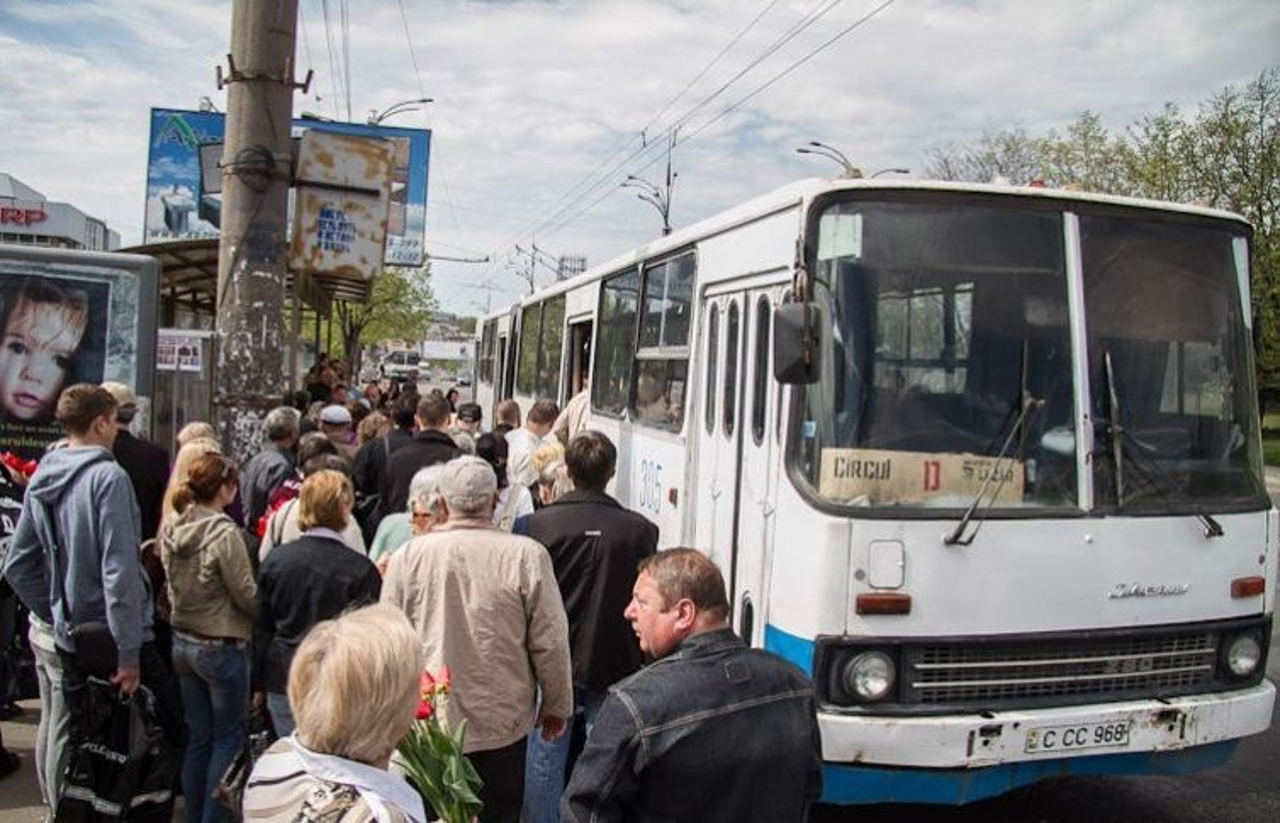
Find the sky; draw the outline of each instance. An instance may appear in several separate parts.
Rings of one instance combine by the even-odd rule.
[[[655,238],[662,228],[659,211],[622,184],[630,174],[662,184],[670,132],[677,125],[670,218],[679,228],[801,177],[838,175],[838,164],[794,151],[813,139],[835,146],[866,173],[903,167],[922,179],[929,150],[1012,127],[1036,134],[1064,126],[1091,109],[1115,132],[1170,101],[1189,111],[1227,85],[1244,85],[1280,61],[1280,3],[1269,0],[708,0],[298,0],[297,75],[314,70],[312,88],[294,96],[294,111],[357,122],[400,101],[430,96],[435,102],[385,121],[433,131],[425,244],[433,255],[432,286],[441,308],[467,316],[502,307],[528,289],[520,275],[534,246],[548,259],[582,255],[594,266]],[[225,108],[214,74],[229,49],[232,0],[2,0],[0,6],[0,168],[46,195],[104,220],[131,246],[142,236],[150,108],[195,109],[202,96]],[[534,267],[539,285],[555,278],[547,266]]]

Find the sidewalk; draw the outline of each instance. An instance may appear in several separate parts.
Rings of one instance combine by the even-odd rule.
[[[1,724],[5,747],[19,755],[22,762],[20,769],[0,782],[0,819],[7,823],[39,823],[44,820],[45,811],[41,801],[35,768],[34,743],[39,713],[39,701],[31,700],[19,704],[25,710],[21,716]]]

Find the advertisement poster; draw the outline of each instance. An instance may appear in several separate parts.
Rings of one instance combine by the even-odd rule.
[[[147,243],[187,239],[213,239],[219,235],[221,205],[222,146],[225,132],[225,114],[163,109],[151,109],[144,238]],[[295,118],[291,131],[296,138],[308,130],[377,137],[389,140],[395,145],[388,233],[384,259],[390,265],[421,266],[424,258],[428,174],[431,131],[425,130]]]
[[[79,382],[102,383],[104,378],[111,291],[109,283],[75,279],[24,275],[0,271],[0,385],[0,450],[33,457],[42,453],[46,444],[62,435],[54,418],[58,396],[65,387]]]
[[[149,257],[33,247],[0,245],[0,451],[16,458],[17,464],[41,460],[48,445],[63,436],[55,417],[57,399],[66,387],[81,382],[98,384],[111,379],[133,387],[141,404],[148,402],[152,389],[159,272],[158,262]],[[17,472],[0,471],[0,555],[20,512],[25,487]]]
[[[203,370],[202,345],[202,336],[167,330],[159,330],[156,353],[157,357],[157,369],[164,371],[186,371],[198,373]]]

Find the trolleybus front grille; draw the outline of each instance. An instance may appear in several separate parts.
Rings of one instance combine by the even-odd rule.
[[[1180,693],[1214,683],[1219,636],[1215,631],[1180,634],[1065,640],[1060,637],[1000,642],[934,644],[904,647],[903,702],[921,704],[997,703],[1107,695],[1124,696],[1154,696]]]

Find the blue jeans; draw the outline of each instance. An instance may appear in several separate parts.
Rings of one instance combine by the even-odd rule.
[[[561,736],[553,741],[544,741],[539,728],[532,729],[527,739],[525,782],[522,823],[560,823],[560,800],[565,788],[567,764],[574,725],[584,721],[588,735],[594,724],[606,694],[574,687],[574,713]]]
[[[187,823],[223,823],[231,820],[229,815],[211,796],[221,777],[242,747],[245,740],[245,723],[249,702],[248,652],[244,645],[219,644],[191,638],[175,631],[173,639],[173,659],[189,729],[189,738],[183,761],[182,781]]]
[[[296,729],[296,725],[287,696],[280,693],[266,692],[266,702],[273,729],[278,737],[282,738],[292,735]]]

